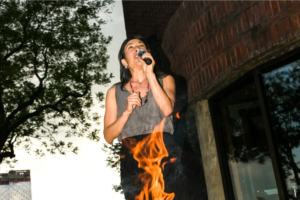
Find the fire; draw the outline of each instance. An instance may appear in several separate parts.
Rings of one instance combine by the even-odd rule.
[[[176,116],[176,118],[180,119],[180,116],[178,111],[175,116]]]
[[[169,155],[163,141],[163,128],[165,120],[164,118],[159,125],[154,128],[153,133],[146,137],[141,141],[137,143],[133,140],[128,141],[125,145],[130,149],[133,156],[138,162],[138,167],[144,169],[143,173],[139,174],[139,177],[143,184],[143,189],[140,194],[135,197],[135,200],[150,200],[148,199],[157,200],[171,200],[175,197],[175,193],[164,193],[164,181],[162,171],[162,169],[167,162],[163,163],[161,168],[161,160]],[[173,158],[168,162],[174,162],[177,158]]]

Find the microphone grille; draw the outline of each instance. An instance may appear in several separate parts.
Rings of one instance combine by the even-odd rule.
[[[140,57],[145,53],[145,50],[143,49],[139,49],[137,52],[137,56]]]

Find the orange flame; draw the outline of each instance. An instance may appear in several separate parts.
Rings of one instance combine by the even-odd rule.
[[[164,181],[161,167],[161,160],[169,155],[165,147],[163,139],[163,130],[165,119],[163,119],[159,125],[155,127],[153,133],[146,137],[141,141],[136,144],[135,140],[129,140],[124,144],[130,149],[133,156],[138,162],[138,167],[144,169],[143,173],[139,174],[139,177],[143,184],[143,189],[140,194],[135,197],[135,200],[149,200],[151,194],[152,200],[171,200],[175,197],[175,193],[164,193]],[[173,158],[170,162],[174,162],[177,158]],[[167,163],[163,163],[163,167]]]
[[[180,116],[178,111],[175,116],[176,116],[176,118],[180,119]]]
[[[167,161],[162,164],[162,168],[164,171],[164,165],[168,163],[172,163],[176,161],[176,158],[171,158],[170,161]]]

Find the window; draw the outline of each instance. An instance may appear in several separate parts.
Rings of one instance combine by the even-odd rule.
[[[273,68],[262,71],[256,71],[251,74],[210,100],[210,106],[212,113],[212,119],[214,123],[214,129],[222,174],[227,199],[244,200],[285,200],[300,199],[300,60],[296,60]]]

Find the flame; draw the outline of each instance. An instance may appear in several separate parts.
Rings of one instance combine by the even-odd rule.
[[[148,199],[157,200],[171,200],[175,197],[175,193],[164,193],[164,181],[162,171],[162,169],[167,162],[163,163],[161,169],[161,160],[169,155],[165,147],[163,139],[163,130],[165,119],[163,119],[159,125],[154,128],[153,133],[150,134],[141,141],[137,143],[134,139],[126,140],[125,146],[130,149],[131,153],[133,153],[133,157],[138,161],[138,167],[144,169],[143,173],[139,174],[139,177],[143,184],[143,189],[140,194],[135,197],[135,200],[150,200]],[[174,162],[177,158],[172,158],[169,162]]]
[[[176,158],[171,158],[170,161],[167,161],[162,164],[162,168],[164,171],[164,165],[168,163],[172,163],[176,161]]]
[[[178,111],[175,116],[176,116],[176,118],[180,119],[180,116]]]
[[[126,155],[122,154],[121,153],[120,158],[125,158],[125,156]]]

